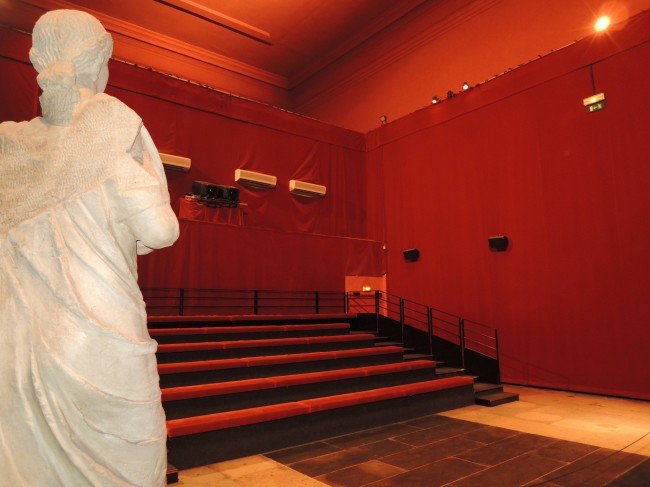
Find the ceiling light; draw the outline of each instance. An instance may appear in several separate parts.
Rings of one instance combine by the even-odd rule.
[[[450,89],[447,93],[447,98],[449,99],[455,96],[455,93],[451,90]]]
[[[468,82],[464,82],[462,87],[464,91],[465,90],[468,90],[470,88],[470,84],[469,86]]]
[[[382,125],[386,124],[387,122],[387,116],[385,115],[381,115],[379,118],[380,122],[381,120]]]
[[[432,104],[436,104],[440,102],[439,98],[436,96],[435,95],[432,99]]]
[[[595,30],[600,32],[606,30],[609,26],[611,22],[611,19],[607,16],[603,16],[599,18],[598,18],[594,26]]]

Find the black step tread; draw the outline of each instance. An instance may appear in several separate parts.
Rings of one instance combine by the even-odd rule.
[[[170,387],[255,378],[298,373],[320,371],[350,367],[358,367],[402,361],[403,348],[399,347],[365,347],[353,349],[319,352],[310,352],[242,358],[218,359],[158,364],[161,387]]]
[[[385,401],[391,399],[442,391],[469,386],[473,381],[468,377],[450,377],[394,386],[382,387],[368,390],[309,399],[302,401],[290,402],[233,411],[194,416],[192,417],[166,421],[169,437],[183,436],[220,429],[225,429],[250,424],[285,418],[296,415],[303,415],[316,412],[347,407],[356,404]]]
[[[404,354],[404,359],[405,361],[418,360],[429,360],[433,361],[433,359],[431,355],[426,354],[412,353],[408,353],[407,349],[407,353]],[[439,364],[441,363],[439,362],[435,362]]]
[[[238,358],[324,351],[331,351],[374,346],[374,336],[370,334],[360,335],[327,335],[307,337],[274,338],[251,340],[233,340],[210,342],[198,342],[163,344],[159,344],[156,356],[159,363],[194,361],[217,359]]]
[[[374,365],[363,367],[330,370],[331,377],[327,377],[327,371],[275,376],[265,378],[187,386],[168,388],[162,388],[163,402],[176,399],[178,395],[184,396],[189,394],[193,397],[200,397],[217,394],[230,394],[229,388],[236,388],[238,393],[242,390],[257,390],[271,388],[285,387],[294,383],[304,384],[328,381],[354,377],[363,377],[428,368],[435,368],[435,362],[423,360],[417,361]],[[250,388],[246,386],[250,383]]]
[[[245,368],[255,366],[264,366],[277,363],[281,360],[283,363],[300,362],[307,362],[330,359],[334,355],[335,358],[397,353],[404,351],[401,347],[367,347],[365,348],[340,351],[320,352],[311,352],[273,356],[259,357],[237,358],[221,359],[192,362],[171,363],[158,365],[158,370],[159,374],[182,373],[199,370],[231,369],[238,366]]]
[[[230,340],[207,342],[189,342],[170,344],[159,344],[157,353],[164,353],[182,351],[206,350],[215,349],[252,348],[259,346],[289,345],[296,344],[306,344],[343,341],[345,342],[371,340],[375,339],[373,334],[364,334],[354,335],[347,334],[343,335],[304,337],[272,338],[245,340]]]
[[[474,391],[477,395],[481,395],[489,393],[503,392],[503,385],[498,384],[475,382],[474,387]]]
[[[288,332],[302,330],[314,331],[329,330],[349,330],[350,326],[349,323],[337,323],[305,324],[299,324],[275,325],[237,325],[215,326],[205,326],[163,327],[160,328],[150,327],[148,331],[151,337],[165,336],[217,334],[232,334],[240,332],[258,333],[267,332]]]
[[[305,314],[297,315],[293,314],[251,315],[182,315],[148,316],[148,327],[191,326],[199,326],[213,324],[214,326],[223,325],[230,323],[238,325],[246,325],[247,323],[264,324],[283,324],[287,325],[293,323],[319,323],[337,321],[347,321],[355,319],[358,315],[355,313],[322,313],[318,314]]]
[[[444,367],[437,367],[436,370],[437,375],[464,375],[466,369],[453,367],[448,367],[442,366]]]
[[[511,402],[519,401],[519,395],[514,393],[504,392],[496,392],[494,393],[481,395],[475,398],[477,404],[486,406],[491,407]]]
[[[435,363],[428,361],[402,362],[344,369],[334,369],[326,371],[292,374],[280,376],[203,384],[182,387],[162,388],[162,399],[167,419],[174,419],[261,406],[360,391],[382,387],[402,385],[410,383],[436,379]]]

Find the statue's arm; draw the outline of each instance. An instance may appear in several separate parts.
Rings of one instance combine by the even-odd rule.
[[[125,222],[137,240],[138,254],[142,255],[150,252],[154,249],[164,248],[173,244],[179,236],[179,227],[177,218],[170,206],[166,178],[160,157],[151,137],[145,127],[142,126],[134,148],[138,153],[137,159],[141,161],[143,167],[158,183],[158,189],[152,191],[151,204],[146,206],[143,210],[128,217]]]

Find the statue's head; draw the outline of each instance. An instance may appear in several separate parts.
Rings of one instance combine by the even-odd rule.
[[[44,118],[51,123],[62,125],[69,121],[70,109],[79,101],[79,89],[86,89],[93,93],[101,92],[105,89],[108,76],[107,63],[112,53],[113,43],[111,37],[96,18],[85,12],[73,10],[55,10],[46,13],[36,22],[33,32],[31,49],[29,55],[32,63],[39,74],[37,80],[44,93],[41,99]]]

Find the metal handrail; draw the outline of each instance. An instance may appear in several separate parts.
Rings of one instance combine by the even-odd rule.
[[[347,299],[355,302],[373,299],[378,320],[380,314],[398,316],[401,337],[405,337],[405,327],[411,327],[421,329],[426,323],[429,340],[429,351],[433,356],[433,337],[444,337],[457,341],[460,351],[460,360],[462,369],[466,366],[467,350],[489,357],[484,351],[493,351],[495,356],[490,358],[496,360],[498,370],[500,369],[498,339],[497,329],[483,323],[467,319],[458,315],[406,299],[396,295],[382,291],[375,291],[373,295],[368,294],[362,295],[357,293]],[[422,320],[421,316],[426,316],[426,321]],[[481,327],[480,331],[474,327]]]

